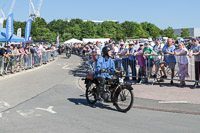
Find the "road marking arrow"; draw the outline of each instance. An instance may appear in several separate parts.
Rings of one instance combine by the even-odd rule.
[[[53,106],[49,106],[47,109],[38,107],[36,109],[45,111],[49,112],[53,114],[58,113],[54,111],[53,110]]]

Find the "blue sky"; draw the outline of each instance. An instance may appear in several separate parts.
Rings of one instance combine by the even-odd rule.
[[[54,19],[66,19],[79,18],[85,20],[118,20],[119,22],[130,21],[134,21],[140,23],[146,21],[154,24],[160,28],[164,29],[170,26],[174,28],[179,28],[200,27],[200,0],[43,0],[42,7],[40,11],[41,17],[45,18],[49,22]],[[15,6],[13,10],[15,20],[26,21],[29,15],[29,0],[16,0]],[[8,8],[10,7],[12,0],[0,0],[0,8],[4,8],[3,9],[6,15],[8,12]],[[36,8],[39,0],[33,0]],[[7,3],[4,5],[5,1]]]

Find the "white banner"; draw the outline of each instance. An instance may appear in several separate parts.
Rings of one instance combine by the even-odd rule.
[[[3,28],[4,18],[0,18],[0,28]]]
[[[21,30],[23,29],[19,28],[18,28],[17,32],[17,36],[21,37]]]

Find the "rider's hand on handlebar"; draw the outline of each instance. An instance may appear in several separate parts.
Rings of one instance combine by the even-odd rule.
[[[107,73],[107,70],[103,69],[101,69],[100,72],[103,73]]]
[[[118,73],[122,72],[117,70],[114,72]]]

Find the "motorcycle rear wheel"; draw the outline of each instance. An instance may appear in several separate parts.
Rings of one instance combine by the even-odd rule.
[[[116,95],[116,99],[115,104],[114,104],[118,111],[122,112],[126,112],[130,110],[133,104],[134,100],[134,95],[132,91],[132,90],[124,88],[125,89],[123,89]]]
[[[95,104],[97,102],[96,97],[96,84],[92,83],[86,87],[86,99],[89,104]]]

